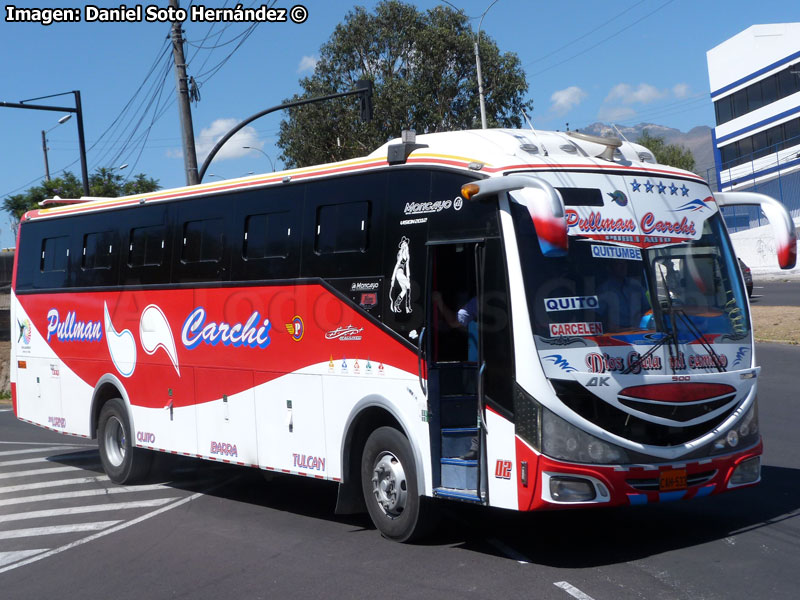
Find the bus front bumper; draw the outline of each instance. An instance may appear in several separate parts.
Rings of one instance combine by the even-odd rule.
[[[718,494],[732,489],[756,485],[760,480],[760,462],[763,446],[760,440],[755,446],[733,453],[721,456],[683,462],[677,461],[668,463],[625,465],[583,465],[562,462],[543,455],[538,456],[539,475],[538,492],[533,498],[529,510],[556,509],[592,505],[618,506],[660,503],[684,499],[699,498]]]

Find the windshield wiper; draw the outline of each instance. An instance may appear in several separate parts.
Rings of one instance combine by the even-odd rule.
[[[728,372],[722,365],[721,359],[710,344],[705,336],[682,309],[669,309],[675,314],[682,319],[691,333],[701,340],[701,344],[708,355],[712,357],[714,365],[717,368],[718,372]]]
[[[639,358],[631,361],[629,365],[620,373],[623,375],[630,374],[637,366],[641,364],[657,350],[669,341],[670,356],[672,357],[672,342],[675,338],[674,333],[670,332],[664,334],[662,338],[650,349],[644,354],[639,356]],[[673,370],[674,372],[674,365]]]

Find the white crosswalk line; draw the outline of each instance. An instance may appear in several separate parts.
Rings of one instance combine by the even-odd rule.
[[[3,566],[47,551],[49,549],[37,549],[33,550],[11,551],[4,552],[0,552],[0,566]]]
[[[21,504],[28,504],[37,502],[85,497],[102,496],[114,494],[144,492],[158,490],[164,490],[173,489],[161,484],[151,484],[153,485],[132,486],[118,486],[106,488],[93,489],[59,493],[41,494],[33,496],[19,497],[4,500],[0,500],[0,507]]]
[[[67,446],[63,445],[61,446],[38,447],[19,450],[0,451],[0,456],[9,456],[14,455],[36,453],[45,452],[49,452],[54,450],[69,449],[74,449],[74,446]]]
[[[46,488],[61,487],[81,485],[98,482],[109,481],[108,475],[102,475],[101,476],[74,478],[43,482],[39,482],[31,484],[22,484],[14,486],[9,486],[0,488],[0,494],[16,493],[22,491],[36,490]]]
[[[150,508],[160,506],[174,500],[176,498],[158,498],[160,499],[114,503],[45,510],[31,511],[0,516],[0,523],[31,519],[70,515],[119,510],[124,510],[138,508]]]
[[[122,521],[117,520],[107,521],[45,527],[41,527],[4,531],[0,531],[0,539],[14,539],[26,537],[35,537],[39,536],[91,531],[99,531],[115,525]]]
[[[59,446],[82,447],[89,449],[93,447],[91,444],[81,443],[47,442],[27,442],[5,441],[0,441],[0,445],[20,445],[31,446],[33,445],[54,447]]]
[[[28,464],[45,463],[52,464],[57,460],[70,460],[74,461],[89,460],[97,460],[98,455],[94,453],[89,452],[85,453],[77,454],[53,455],[45,457],[30,458],[7,461],[0,461],[0,468]]]
[[[32,476],[62,472],[77,471],[85,471],[85,467],[81,467],[63,466],[64,467],[59,467],[13,472],[0,474],[0,480]]]

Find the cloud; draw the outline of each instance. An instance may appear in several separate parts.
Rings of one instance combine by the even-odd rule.
[[[684,83],[679,83],[672,87],[672,91],[675,97],[679,99],[687,98],[690,94],[690,89],[688,84]]]
[[[252,126],[246,126],[229,139],[216,155],[214,160],[236,159],[247,155],[250,151],[243,148],[245,146],[263,148],[264,142],[259,140],[257,131]],[[199,134],[195,136],[195,143],[198,162],[202,162],[220,139],[240,121],[236,118],[222,118],[214,121],[210,127],[202,129]]]
[[[641,83],[635,88],[626,83],[620,83],[613,87],[605,99],[606,103],[620,101],[624,104],[628,104],[639,103],[646,104],[662,98],[668,93],[660,90],[655,87],[646,83]]]
[[[610,122],[623,121],[638,114],[633,108],[621,106],[602,106],[598,112],[598,119],[605,122]]]
[[[308,71],[314,71],[315,68],[319,60],[317,57],[311,56],[303,56],[298,66],[297,73],[302,73]]]
[[[587,96],[586,92],[577,86],[570,86],[568,88],[554,92],[551,97],[552,106],[550,110],[558,116],[562,116],[580,104]]]

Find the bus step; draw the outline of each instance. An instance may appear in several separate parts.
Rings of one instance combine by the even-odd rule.
[[[441,487],[445,488],[465,490],[473,490],[477,489],[478,460],[464,460],[457,458],[441,458]]]
[[[476,422],[477,418],[477,397],[469,395],[462,395],[458,396],[445,396],[441,397],[440,402],[441,426],[445,428],[457,428],[473,426]]]
[[[478,430],[476,427],[461,427],[457,428],[444,428],[441,430],[442,458],[456,458],[467,454],[471,448],[472,440],[478,436]]]
[[[444,498],[476,503],[481,503],[482,501],[476,490],[451,489],[451,488],[440,487],[434,489],[434,496]]]

